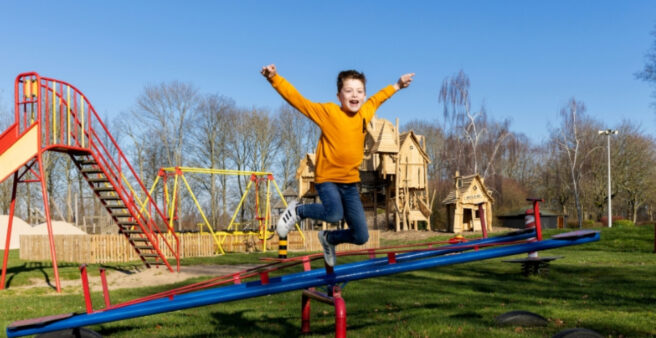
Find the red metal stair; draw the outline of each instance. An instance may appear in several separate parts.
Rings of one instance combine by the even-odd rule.
[[[4,165],[0,169],[0,182],[14,176],[14,188],[9,219],[13,218],[16,183],[41,182],[45,213],[50,228],[50,217],[43,171],[42,154],[47,151],[55,151],[69,154],[79,171],[118,227],[118,232],[124,235],[146,266],[164,265],[173,272],[168,256],[175,259],[179,271],[179,239],[168,223],[167,219],[153,199],[115,140],[88,100],[77,88],[66,82],[40,76],[36,73],[24,73],[17,77],[15,83],[15,123],[0,135],[0,159]],[[49,232],[51,251],[58,291],[59,281],[52,233]],[[7,257],[5,253],[0,290],[4,285]],[[11,225],[8,225],[8,240],[11,233]],[[25,179],[31,174],[38,179]]]

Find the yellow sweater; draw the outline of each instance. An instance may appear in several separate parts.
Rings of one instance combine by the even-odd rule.
[[[370,121],[379,106],[396,92],[394,87],[390,85],[381,90],[365,102],[357,113],[351,114],[342,111],[339,105],[332,103],[315,103],[304,98],[289,82],[279,75],[275,75],[270,81],[272,85],[287,102],[318,125],[321,130],[321,134],[316,151],[316,159],[315,182],[353,183],[360,181],[359,168],[363,157],[366,126]]]

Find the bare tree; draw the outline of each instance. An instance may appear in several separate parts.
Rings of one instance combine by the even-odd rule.
[[[232,123],[232,131],[235,133],[228,143],[227,147],[231,163],[235,166],[237,170],[258,171],[268,171],[277,153],[278,145],[274,123],[267,112],[253,108],[248,110],[244,109],[238,109],[237,114],[238,118]],[[243,195],[249,178],[245,177],[238,181],[238,189],[240,196]],[[246,209],[253,210],[252,202],[248,202],[247,207],[241,209],[241,220],[245,220]]]
[[[295,185],[295,172],[301,158],[308,152],[313,152],[319,135],[319,128],[309,119],[303,116],[291,106],[286,103],[279,108],[276,121],[276,125],[279,133],[280,146],[278,160],[278,166],[281,173],[283,189]]]
[[[651,47],[645,56],[646,60],[645,66],[642,71],[636,73],[635,75],[637,78],[650,83],[654,86],[655,89],[652,95],[656,99],[656,25],[651,34],[654,38],[654,40]],[[656,102],[654,102],[654,107],[656,107]]]
[[[199,108],[199,113],[194,123],[193,139],[195,144],[193,153],[195,166],[217,169],[226,169],[228,158],[228,144],[232,137],[232,122],[237,119],[235,102],[231,99],[217,94],[203,96]],[[216,225],[221,223],[220,217],[227,215],[227,177],[223,175],[217,176],[211,173],[209,181],[205,176],[197,182],[209,195],[210,213],[211,223]]]
[[[545,165],[539,167],[539,178],[537,188],[538,195],[544,198],[548,205],[558,206],[560,214],[567,215],[569,211],[568,206],[571,199],[571,181],[567,164],[563,154],[559,148],[557,140],[553,139],[541,147],[542,153],[546,154],[541,162]]]
[[[656,195],[656,175],[653,170],[656,166],[656,144],[653,138],[644,135],[636,125],[626,121],[618,128],[620,132],[617,136],[617,139],[612,142],[614,150],[612,167],[613,179],[617,187],[616,191],[620,192],[623,196],[627,207],[628,215],[633,222],[636,222],[638,217],[638,210]]]
[[[469,94],[470,81],[467,75],[461,70],[457,75],[450,78],[445,78],[440,90],[438,102],[444,103],[443,116],[443,123],[442,128],[445,132],[445,140],[447,152],[443,154],[442,159],[451,169],[450,175],[457,170],[463,172],[464,170],[464,145],[461,141],[462,134],[471,115],[470,110],[471,104]]]
[[[583,221],[583,207],[581,201],[581,189],[580,184],[582,175],[585,173],[584,168],[591,153],[601,148],[592,141],[600,127],[585,115],[585,106],[582,102],[576,101],[573,97],[565,107],[561,109],[560,113],[561,117],[561,124],[560,128],[554,131],[551,136],[554,143],[563,155],[567,165],[571,191],[574,197],[575,206],[577,211],[577,216],[579,227],[582,227]]]
[[[443,156],[455,165],[455,170],[463,171],[468,169],[475,173],[480,173],[484,178],[494,173],[494,166],[497,156],[509,133],[509,120],[499,123],[488,121],[487,114],[484,106],[477,112],[472,112],[470,98],[470,81],[467,75],[461,70],[457,75],[444,80],[440,91],[439,102],[444,103],[444,109],[443,113],[444,121],[443,129],[447,134],[448,153]]]
[[[189,129],[197,108],[198,97],[197,90],[190,84],[173,81],[172,82],[145,86],[143,93],[137,98],[137,107],[132,113],[145,132],[143,136],[155,136],[159,142],[158,146],[163,150],[164,159],[166,162],[160,165],[165,166],[180,166],[184,163],[185,147],[191,142],[186,142],[190,137]]]
[[[138,173],[146,186],[150,183],[148,178],[153,179],[157,174],[157,169],[161,167],[183,166],[186,161],[186,155],[191,153],[191,134],[192,122],[197,111],[198,97],[197,90],[193,85],[176,81],[156,85],[147,85],[137,99],[136,107],[132,112],[134,120],[130,128],[125,129],[127,135],[133,140],[138,158],[140,172]],[[184,200],[180,200],[180,210],[184,209]],[[178,226],[179,230],[184,220],[178,219]]]
[[[500,155],[501,168],[497,172],[505,177],[511,178],[524,186],[529,186],[535,183],[535,176],[537,172],[537,167],[543,164],[538,155],[539,153],[524,134],[511,133],[508,138],[503,151]]]

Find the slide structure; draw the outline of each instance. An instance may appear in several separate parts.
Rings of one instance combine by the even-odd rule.
[[[51,151],[68,154],[97,198],[102,204],[117,226],[117,231],[126,238],[147,267],[162,265],[174,272],[170,259],[174,260],[179,271],[179,241],[172,228],[171,222],[156,204],[125,155],[89,101],[79,90],[69,83],[41,76],[34,72],[19,74],[15,81],[14,123],[0,135],[0,183],[13,177],[13,183],[10,212],[4,253],[0,289],[4,289],[11,233],[18,184],[40,183],[48,231],[49,241],[57,292],[61,291],[47,192],[46,178],[43,157],[44,153]],[[164,233],[170,233],[169,240]]]

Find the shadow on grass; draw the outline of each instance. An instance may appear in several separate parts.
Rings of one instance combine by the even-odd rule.
[[[23,262],[22,264],[9,267],[6,271],[6,277],[5,288],[10,288],[14,282],[16,277],[33,278],[43,278],[46,283],[51,289],[55,290],[56,286],[52,280],[52,276],[54,273],[52,263],[48,262]],[[102,265],[96,266],[90,266],[88,271],[99,271],[100,268],[107,270],[112,270],[130,275],[140,271],[140,266],[136,265],[124,265],[120,266]],[[60,263],[57,264],[60,274],[60,279],[62,275],[62,269],[68,269],[73,268],[78,269],[82,265],[78,263]],[[70,270],[66,273],[70,276]],[[36,275],[35,272],[41,273]]]
[[[300,310],[298,318],[283,317],[276,314],[271,316],[265,315],[256,319],[247,318],[247,313],[252,312],[249,310],[242,310],[234,312],[213,312],[212,316],[214,327],[214,334],[218,336],[227,336],[231,337],[238,336],[297,336],[301,333],[296,325],[290,324],[290,320],[296,320],[300,321]]]
[[[127,275],[131,275],[142,271],[141,268],[145,268],[145,266],[141,265],[136,265],[118,266],[114,266],[101,264],[100,266],[99,264],[99,269],[111,270],[122,273]]]
[[[7,269],[7,277],[5,285],[5,288],[9,288],[11,285],[15,277],[23,273],[28,274],[35,271],[39,272],[42,274],[45,281],[50,288],[55,289],[57,287],[51,283],[50,277],[46,271],[46,269],[51,270],[52,268],[52,263],[34,262],[26,262],[21,265],[11,267]],[[71,263],[58,263],[58,268],[75,267],[78,265]]]
[[[578,325],[587,325],[596,331],[609,335],[644,336],[653,334],[653,332],[622,321],[607,322],[602,318],[594,318],[594,312],[603,313],[611,309],[620,313],[630,313],[638,309],[649,309],[656,301],[653,288],[656,278],[647,268],[643,273],[636,273],[636,269],[613,266],[587,266],[568,264],[553,266],[550,273],[544,276],[524,277],[516,268],[510,273],[498,269],[500,262],[487,266],[483,263],[436,268],[425,271],[388,276],[380,280],[371,280],[362,299],[374,298],[381,302],[394,304],[405,312],[433,308],[442,313],[437,321],[450,319],[463,320],[482,327],[493,325],[493,316],[515,309],[533,310],[548,318],[564,319],[570,323]],[[426,304],[414,306],[407,299],[418,294],[423,295],[423,299],[440,299],[440,305]],[[395,289],[393,297],[379,290]],[[561,329],[552,326],[549,330]],[[471,310],[467,307],[483,310]]]

